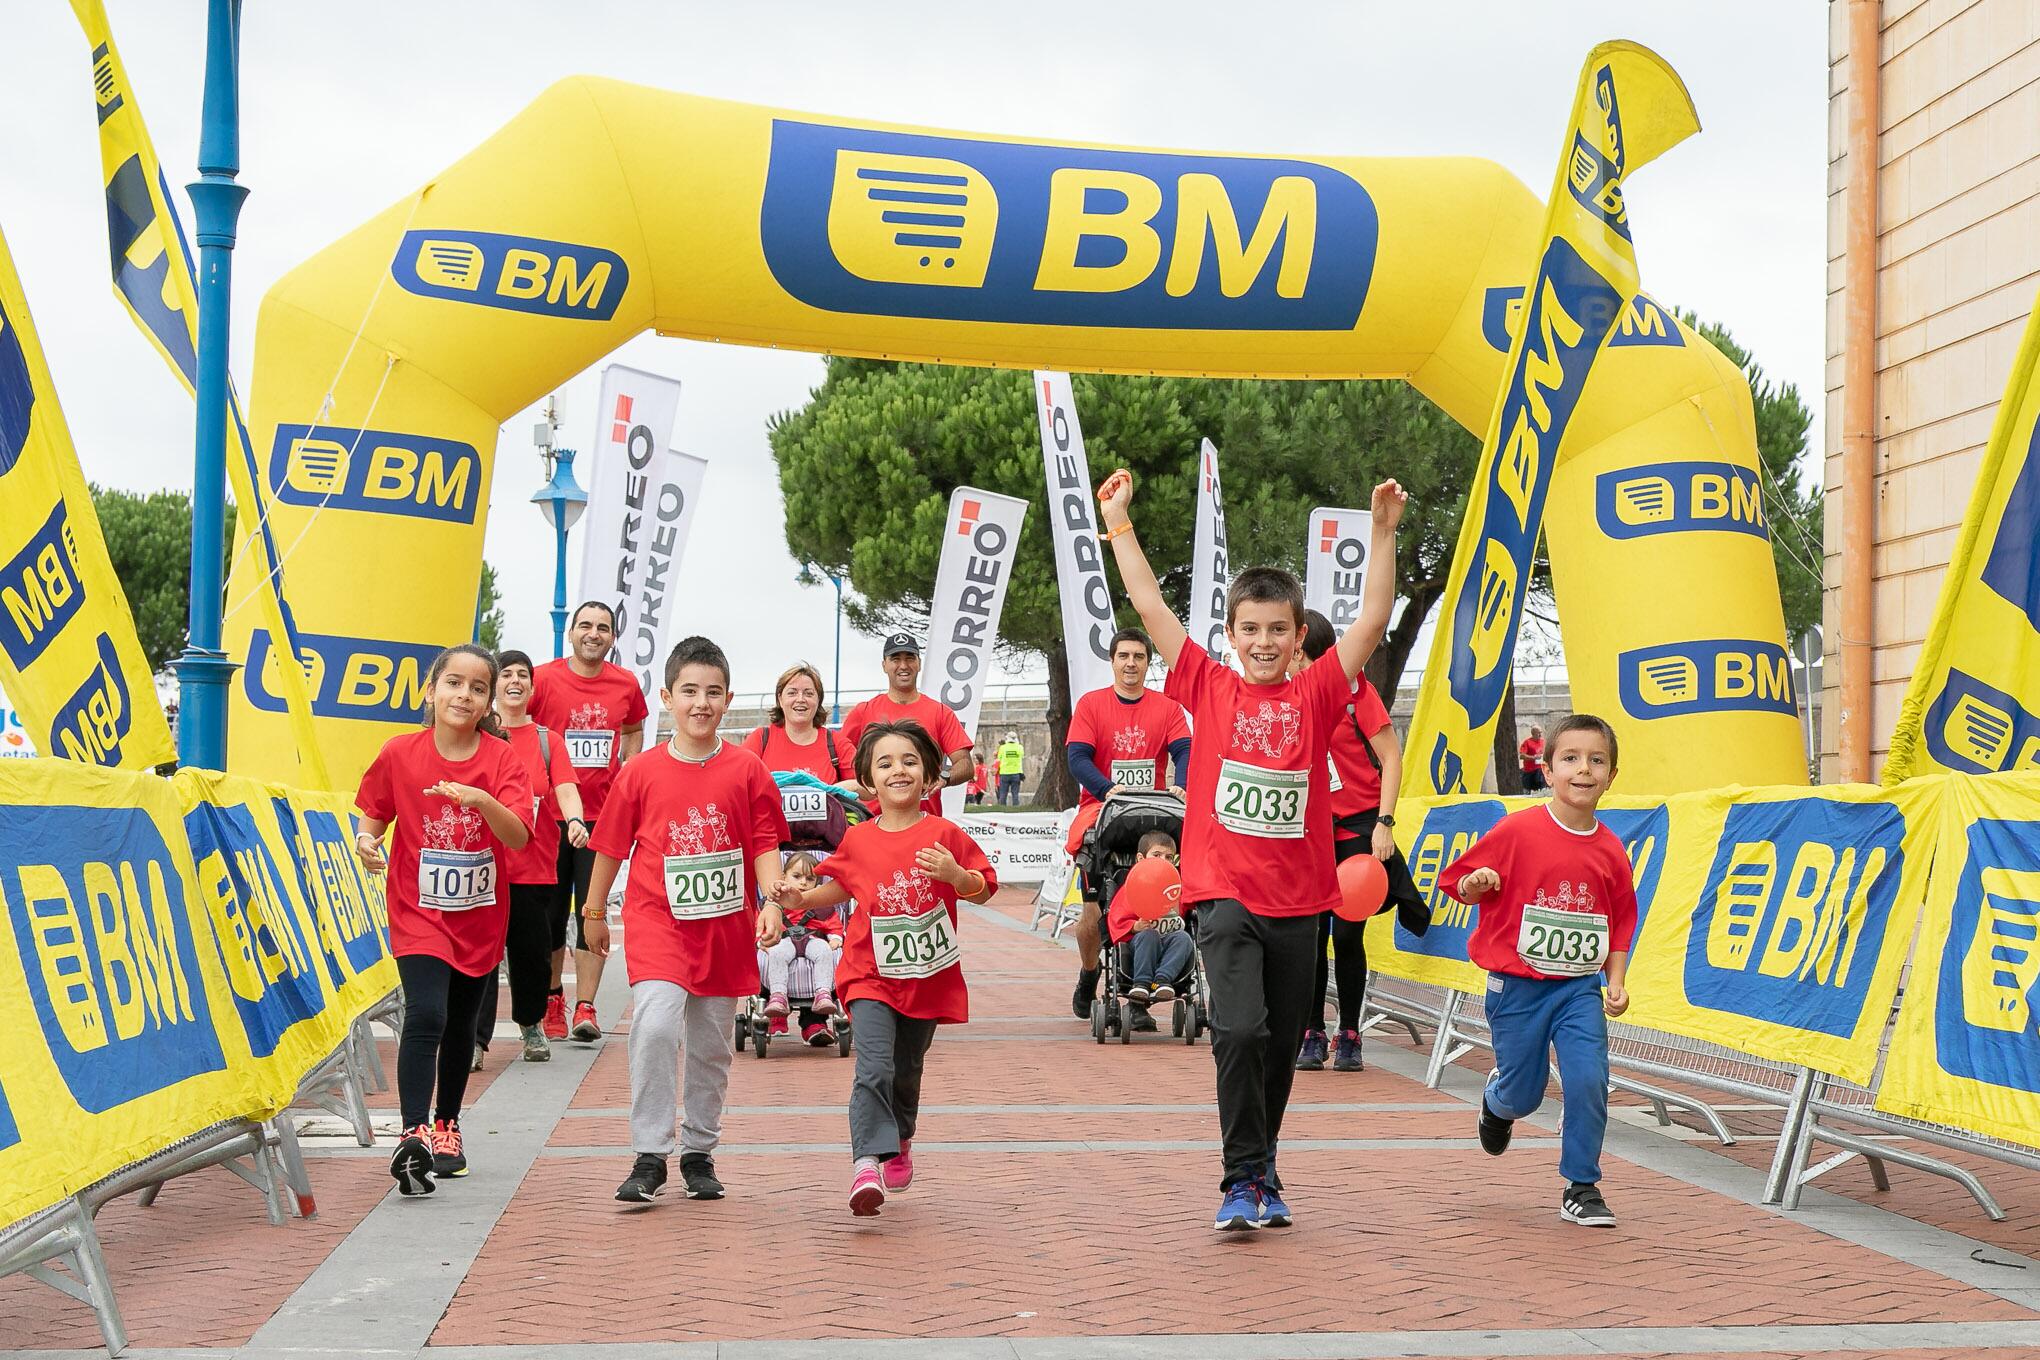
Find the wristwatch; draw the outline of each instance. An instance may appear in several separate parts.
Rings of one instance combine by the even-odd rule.
[[[1392,829],[1395,825],[1395,817],[1391,814],[1382,814],[1377,817],[1377,825],[1390,828]]]

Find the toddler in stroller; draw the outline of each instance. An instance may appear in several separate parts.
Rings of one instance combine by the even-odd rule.
[[[750,999],[737,1018],[738,1045],[741,1049],[747,1028],[759,1056],[764,1056],[771,1038],[789,1035],[789,1017],[798,1008],[801,1042],[818,1047],[834,1045],[847,1052],[842,1040],[848,1032],[834,990],[834,974],[845,925],[837,907],[795,913],[787,919],[784,937],[771,948],[758,950],[761,987],[758,997]],[[784,861],[785,878],[806,890],[819,884],[817,858],[808,852],[795,852]]]
[[[1083,867],[1097,890],[1105,935],[1110,945],[1101,958],[1105,971],[1103,996],[1092,1004],[1092,1036],[1101,1044],[1110,1033],[1129,1043],[1133,1033],[1157,1030],[1150,1006],[1173,1003],[1171,1033],[1192,1044],[1205,1026],[1201,967],[1189,922],[1174,914],[1149,923],[1137,920],[1129,907],[1115,901],[1128,871],[1140,858],[1161,857],[1175,863],[1185,804],[1176,794],[1128,792],[1108,798],[1082,846]]]

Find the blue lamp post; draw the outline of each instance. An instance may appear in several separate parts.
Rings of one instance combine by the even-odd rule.
[[[238,184],[238,58],[239,0],[209,0],[206,63],[197,181],[190,185],[198,246],[198,329],[191,577],[187,647],[174,664],[180,684],[178,739],[180,764],[218,770],[225,768],[227,693],[234,666],[222,650],[225,472],[232,252],[236,244],[238,215],[249,190]]]
[[[556,557],[554,604],[552,609],[554,658],[563,657],[567,612],[566,573],[568,532],[584,511],[588,497],[573,477],[572,466],[576,451],[566,448],[556,448],[545,451],[550,480],[530,497],[555,531]]]
[[[835,588],[836,597],[834,673],[831,687],[832,700],[831,725],[839,724],[841,720],[841,644],[843,597],[843,577],[832,573],[830,579]]]

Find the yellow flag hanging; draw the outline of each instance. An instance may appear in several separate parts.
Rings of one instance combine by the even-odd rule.
[[[123,591],[116,577],[4,237],[0,237],[0,686],[15,700],[39,752],[107,767],[146,768],[174,759],[171,738]]]
[[[1973,773],[2040,769],[2040,457],[2040,307],[2035,307],[2013,365],[1930,627],[1899,715],[1882,778],[1888,784],[1939,770]]]
[[[1628,175],[1699,129],[1697,117],[1681,79],[1658,55],[1632,42],[1600,44],[1589,54],[1579,81],[1564,151],[1548,202],[1540,256],[1513,340],[1454,556],[1451,576],[1413,721],[1404,796],[1478,792],[1504,698],[1554,465],[1595,360],[1639,283],[1622,191]]]
[[[198,311],[195,274],[165,179],[112,37],[101,0],[71,0],[91,49],[115,293],[188,391],[196,391]],[[266,512],[268,500],[237,397],[229,390],[231,430],[225,455],[230,485],[241,514],[239,535],[254,551],[263,580],[255,595],[270,636],[288,639],[292,656],[304,654],[284,590],[282,564]],[[281,663],[272,653],[263,675],[290,715],[300,769],[292,781],[323,789],[329,783],[301,667]]]

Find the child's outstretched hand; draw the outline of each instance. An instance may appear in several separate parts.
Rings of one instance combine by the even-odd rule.
[[[490,795],[480,789],[448,780],[443,780],[424,789],[425,795],[443,797],[455,802],[465,808],[478,808],[491,799]]]
[[[1605,987],[1603,996],[1604,1012],[1608,1017],[1619,1017],[1628,1009],[1630,1001],[1625,984],[1611,982]]]
[[[1461,878],[1455,895],[1462,901],[1471,903],[1492,892],[1499,890],[1501,883],[1500,874],[1490,867],[1473,868]]]
[[[954,887],[964,887],[969,880],[948,847],[938,842],[916,852],[916,866],[929,877]]]
[[[1133,492],[1133,484],[1130,472],[1123,467],[1112,472],[1099,487],[1098,494],[1101,510],[1101,520],[1107,528],[1126,522],[1130,515],[1130,504]]]
[[[803,889],[789,879],[781,878],[766,891],[768,896],[783,912],[801,909],[804,899]]]
[[[1376,525],[1392,529],[1398,526],[1408,501],[1408,495],[1394,478],[1378,483],[1372,492],[1371,511]]]

